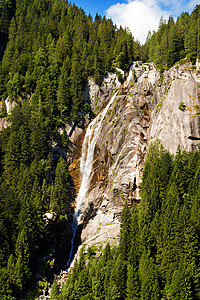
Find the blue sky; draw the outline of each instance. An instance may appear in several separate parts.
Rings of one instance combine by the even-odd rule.
[[[129,27],[135,39],[137,39],[143,44],[149,31],[157,30],[161,16],[166,20],[171,15],[175,18],[185,11],[190,13],[195,7],[199,2],[199,0],[132,0],[110,0],[106,1],[102,0],[101,1],[93,0],[73,0],[78,7],[80,7],[88,14],[90,13],[94,18],[97,12],[100,16],[106,15],[107,18],[111,18],[114,24],[118,26]]]
[[[90,13],[93,17],[94,18],[96,14],[97,13],[102,16],[106,14],[106,10],[113,5],[119,3],[119,1],[115,0],[110,0],[106,1],[102,0],[101,1],[93,0],[74,0],[76,6],[83,8],[84,11],[88,14]],[[120,1],[121,4],[122,3],[127,3],[127,1],[126,0],[124,1]],[[71,1],[72,3],[74,2],[72,1]]]

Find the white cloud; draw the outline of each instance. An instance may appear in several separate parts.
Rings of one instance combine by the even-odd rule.
[[[107,9],[106,14],[107,18],[112,18],[113,22],[118,26],[129,27],[135,39],[137,39],[143,44],[145,42],[149,29],[152,33],[152,31],[158,29],[159,23],[161,16],[166,20],[171,15],[175,16],[179,16],[184,11],[190,12],[200,0],[179,0],[181,1],[173,0],[127,0],[127,3],[118,3],[114,5]]]
[[[178,0],[180,1],[174,0],[157,0],[158,5],[161,5],[168,8],[168,9],[171,14],[171,15],[176,16],[176,17],[181,15],[181,13],[185,12],[189,12],[189,13],[194,9],[197,4],[199,4],[199,0]]]
[[[199,4],[199,0],[191,0],[190,2],[189,0],[188,7],[189,11],[190,10],[194,8],[195,8],[195,6]]]
[[[143,44],[145,41],[149,30],[152,31],[158,29],[159,22],[162,15],[166,19],[170,14],[166,11],[162,11],[160,7],[156,3],[156,1],[152,0],[149,1],[145,0],[137,0],[133,1],[129,1],[128,3],[117,4],[110,7],[106,12],[107,17],[112,19],[117,26],[128,27],[131,31],[135,39],[137,39]]]

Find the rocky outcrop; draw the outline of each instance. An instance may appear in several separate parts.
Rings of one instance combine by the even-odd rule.
[[[183,150],[195,150],[199,143],[200,133],[200,117],[193,117],[194,111],[187,110],[183,112],[179,108],[180,103],[184,102],[187,107],[191,107],[199,103],[199,92],[198,85],[199,81],[198,72],[190,68],[190,65],[177,65],[160,76],[159,71],[151,64],[142,64],[134,63],[131,76],[120,88],[116,97],[103,121],[95,148],[93,168],[88,194],[83,208],[85,217],[82,224],[84,224],[81,236],[83,242],[89,245],[92,243],[103,244],[108,240],[112,240],[108,236],[102,237],[109,232],[108,227],[108,223],[112,231],[111,235],[114,239],[118,236],[119,230],[119,216],[126,199],[130,206],[135,202],[139,202],[140,198],[140,186],[145,157],[150,142],[159,139],[167,150],[174,154],[179,144]],[[93,83],[91,93],[88,85],[89,93],[94,100],[97,95],[97,89]],[[96,213],[90,214],[86,213],[91,203]],[[101,101],[101,107],[105,106]]]
[[[0,131],[1,131],[9,126],[10,126],[10,123],[8,121],[7,122],[5,118],[0,118]]]
[[[83,95],[83,101],[88,104],[91,108],[90,114],[85,114],[84,112],[80,112],[80,120],[78,124],[74,122],[69,122],[65,124],[65,129],[68,136],[71,142],[71,151],[76,158],[81,155],[81,148],[85,132],[85,128],[87,127],[91,120],[93,118],[103,109],[113,94],[114,90],[118,89],[121,85],[120,81],[118,80],[118,76],[115,74],[109,73],[107,77],[104,78],[100,85],[96,84],[93,78],[88,78],[85,89]],[[122,69],[117,71],[122,74],[120,75],[124,76]]]
[[[177,65],[165,73],[162,85],[166,87],[164,97],[160,97],[157,105],[153,110],[151,114],[152,124],[151,123],[150,137],[152,141],[159,139],[167,150],[174,154],[176,151],[179,144],[182,149],[187,151],[196,150],[198,144],[200,139],[200,117],[196,116],[193,106],[200,104],[198,84],[199,82],[199,78],[195,71],[191,70],[189,65],[181,66]],[[182,111],[178,107],[182,101],[189,109]]]
[[[121,84],[116,74],[110,73],[105,77],[100,85],[100,86],[95,83],[94,79],[90,78],[88,79],[85,90],[83,94],[83,100],[88,103],[89,103],[92,110],[95,115],[97,115],[102,109],[111,97],[115,89],[120,87]],[[123,71],[119,70],[117,71],[123,75]]]
[[[83,213],[81,239],[87,246],[94,244],[98,247],[103,248],[108,241],[111,243],[118,243],[120,227],[120,216],[124,202],[127,200],[130,206],[135,202],[139,202],[140,198],[140,190],[141,176],[144,164],[144,160],[148,144],[148,139],[150,123],[151,107],[151,101],[153,97],[154,86],[159,73],[152,65],[148,65],[135,66],[129,75],[127,81],[119,88],[118,93],[103,120],[95,148],[92,173],[90,177],[90,186],[82,209]],[[142,75],[143,79],[137,81]],[[140,76],[138,79],[136,74]]]

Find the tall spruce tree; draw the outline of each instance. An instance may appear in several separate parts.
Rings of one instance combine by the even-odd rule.
[[[124,261],[127,261],[128,259],[128,255],[130,250],[131,244],[131,239],[130,235],[131,227],[131,214],[127,201],[126,201],[124,205],[121,217],[120,231],[120,235],[119,250],[121,256]]]

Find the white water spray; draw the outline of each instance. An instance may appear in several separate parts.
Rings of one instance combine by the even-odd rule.
[[[75,213],[74,213],[72,226],[73,232],[73,236],[71,242],[71,248],[69,258],[67,263],[67,267],[69,267],[72,258],[74,246],[74,241],[76,234],[77,228],[80,223],[82,214],[82,207],[89,187],[90,181],[90,177],[92,169],[94,152],[95,146],[101,129],[101,125],[108,110],[115,98],[118,92],[116,92],[111,99],[104,110],[91,122],[87,129],[82,147],[82,154],[80,164],[80,170],[82,178],[80,187],[79,192],[77,197]]]
[[[128,86],[132,77],[133,73],[132,70],[133,72],[133,66],[135,65],[132,64],[129,71],[129,74],[126,80],[125,85]]]

